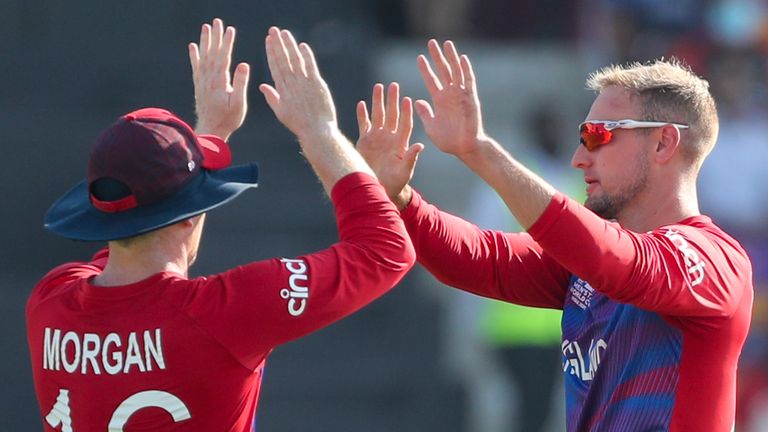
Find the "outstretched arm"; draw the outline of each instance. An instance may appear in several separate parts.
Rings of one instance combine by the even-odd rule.
[[[197,134],[209,134],[218,136],[226,141],[234,131],[242,125],[247,111],[247,89],[249,77],[249,66],[246,62],[238,64],[234,72],[234,76],[230,78],[231,60],[235,37],[235,28],[230,26],[224,28],[223,20],[216,18],[213,22],[202,26],[199,44],[189,43],[188,48],[195,92],[196,110],[198,119],[196,130]]]
[[[434,106],[423,100],[416,101],[416,111],[424,125],[426,133],[438,148],[457,157],[495,189],[522,226],[527,229],[540,217],[556,192],[554,188],[514,159],[494,140],[484,132],[474,72],[468,57],[459,55],[452,41],[446,41],[441,48],[435,40],[429,40],[428,49],[435,67],[436,73],[423,55],[418,57],[418,66]]]
[[[305,43],[297,44],[290,32],[272,26],[266,39],[267,57],[275,85],[261,84],[260,89],[277,118],[297,136],[304,154],[330,195],[336,214],[339,240],[327,249],[293,258],[274,259],[256,262],[199,281],[202,288],[191,295],[187,307],[189,314],[223,344],[249,369],[257,367],[271,349],[277,345],[315,331],[356,311],[394,287],[415,262],[414,250],[399,214],[364,160],[338,129],[334,105],[328,87],[319,73],[310,47]],[[233,332],[232,328],[253,329],[258,331]]]
[[[361,172],[373,175],[372,171],[360,155],[342,134],[338,127],[334,103],[327,85],[320,74],[312,51],[309,45],[305,43],[298,44],[290,32],[276,27],[271,27],[266,38],[266,48],[268,63],[275,85],[261,84],[259,88],[270,107],[281,122],[298,137],[303,153],[314,169],[325,189],[329,193],[338,180],[353,172]]]
[[[562,308],[564,291],[569,276],[565,270],[544,254],[539,246],[528,236],[482,230],[466,221],[443,212],[425,202],[418,193],[414,193],[407,184],[411,179],[417,156],[423,148],[422,144],[409,145],[412,126],[412,104],[409,98],[403,98],[399,105],[399,87],[395,82],[388,86],[385,102],[384,85],[376,84],[373,89],[370,118],[365,102],[358,102],[357,114],[360,133],[357,148],[369,163],[394,203],[402,210],[401,214],[418,254],[419,262],[437,278],[447,284],[480,295],[525,305],[554,308]]]
[[[740,247],[716,232],[704,233],[713,228],[704,226],[693,227],[682,224],[659,228],[650,233],[636,233],[604,220],[583,206],[567,198],[515,160],[496,142],[483,133],[474,73],[466,55],[459,56],[451,41],[445,42],[442,50],[434,39],[429,44],[429,50],[438,73],[434,73],[425,57],[419,57],[419,66],[434,106],[434,111],[427,101],[417,101],[416,108],[429,136],[440,149],[456,156],[494,188],[544,253],[570,272],[589,282],[595,289],[620,302],[633,304],[644,309],[679,316],[730,316],[740,304],[743,283],[738,275],[747,273],[748,261]]]

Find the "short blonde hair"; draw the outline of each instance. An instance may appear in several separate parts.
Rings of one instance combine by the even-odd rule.
[[[637,120],[664,121],[687,124],[690,128],[685,130],[681,139],[682,154],[693,162],[697,171],[704,159],[711,151],[715,144],[719,128],[719,122],[715,102],[709,90],[709,83],[693,73],[689,67],[677,59],[673,58],[668,60],[659,59],[643,64],[636,62],[624,65],[613,65],[605,67],[591,74],[586,81],[587,87],[599,93],[605,88],[614,86],[622,88],[639,98],[643,118]]]

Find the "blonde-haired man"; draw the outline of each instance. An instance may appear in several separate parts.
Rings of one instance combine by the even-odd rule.
[[[417,101],[414,106],[431,140],[441,150],[456,156],[497,191],[527,233],[486,232],[427,203],[408,183],[420,145],[393,140],[388,145],[363,138],[357,144],[400,211],[416,249],[418,260],[442,282],[480,295],[528,306],[562,309],[562,362],[566,385],[567,431],[677,431],[724,432],[733,429],[737,361],[749,328],[753,293],[750,262],[743,248],[697,209],[696,178],[702,162],[714,145],[718,128],[716,108],[705,81],[674,60],[608,67],[590,76],[587,85],[598,93],[580,130],[581,142],[573,154],[572,165],[583,171],[588,195],[584,206],[572,201],[520,164],[483,130],[474,72],[466,55],[459,55],[450,40],[440,46],[434,39],[427,44],[435,68],[421,55],[417,63],[433,102]],[[381,105],[382,94],[374,94],[374,106]]]

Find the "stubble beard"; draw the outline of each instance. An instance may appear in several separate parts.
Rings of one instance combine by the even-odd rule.
[[[648,177],[648,165],[647,161],[643,159],[639,159],[638,167],[635,173],[631,174],[633,181],[613,194],[606,193],[596,196],[588,196],[584,205],[599,216],[608,220],[614,220],[618,219],[622,211],[646,188]]]

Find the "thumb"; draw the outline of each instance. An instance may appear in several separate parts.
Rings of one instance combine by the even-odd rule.
[[[415,143],[410,146],[406,151],[403,158],[405,164],[411,176],[415,168],[416,163],[419,155],[425,148],[423,144],[419,143]]]
[[[233,80],[233,94],[236,100],[241,103],[246,103],[247,99],[247,90],[250,72],[250,66],[246,63],[239,63],[235,69]]]
[[[430,125],[434,119],[434,113],[429,103],[422,99],[418,99],[414,104],[415,110],[422,123],[427,128],[429,123]]]
[[[277,113],[277,109],[279,104],[280,96],[276,90],[271,86],[267,84],[261,84],[259,87],[260,92],[263,94],[267,103],[274,113]]]

